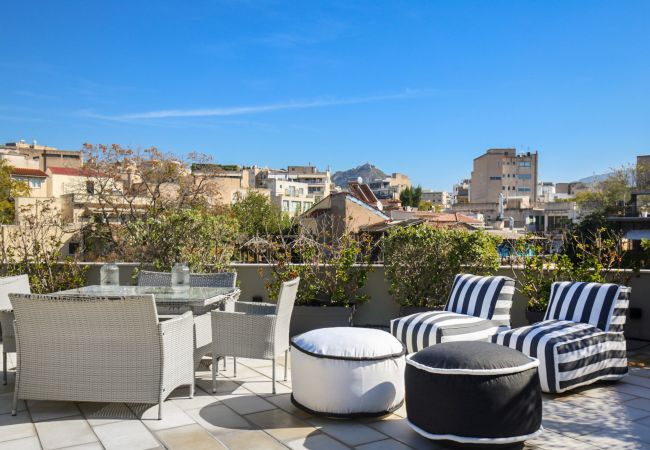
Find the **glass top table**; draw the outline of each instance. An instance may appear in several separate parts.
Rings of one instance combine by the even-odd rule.
[[[191,287],[177,288],[169,286],[119,286],[92,285],[58,292],[55,295],[66,295],[112,297],[135,295],[153,295],[160,315],[181,314],[189,310],[195,315],[203,314],[215,309],[223,308],[227,302],[237,300],[240,294],[240,289],[231,287]]]

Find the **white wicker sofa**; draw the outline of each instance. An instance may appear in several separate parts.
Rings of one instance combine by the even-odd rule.
[[[557,282],[552,285],[549,304],[543,321],[532,325],[502,332],[493,337],[493,342],[518,350],[540,361],[539,372],[542,390],[549,393],[558,393],[601,380],[618,380],[627,374],[626,342],[623,332],[631,289],[621,285],[578,282]]]
[[[495,333],[510,328],[510,312],[514,290],[514,279],[502,276],[477,276],[469,274],[459,274],[455,277],[450,296],[444,310],[418,313],[392,320],[390,324],[390,332],[406,346],[408,353],[416,352],[435,344],[454,341],[474,341],[489,340]]]
[[[17,348],[17,369],[12,414],[16,413],[17,402],[21,399],[90,402],[120,402],[158,404],[158,419],[162,417],[162,403],[176,387],[188,385],[190,398],[194,392],[193,341],[193,320],[189,312],[167,321],[159,322],[153,295],[101,298],[43,295],[9,294],[14,311]]]

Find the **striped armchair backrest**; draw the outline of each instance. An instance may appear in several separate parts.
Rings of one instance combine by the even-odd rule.
[[[449,298],[445,307],[446,311],[469,315],[486,319],[498,321],[509,327],[510,321],[510,312],[515,284],[514,279],[503,276],[479,276],[468,274],[458,274],[455,278]]]
[[[556,282],[552,284],[549,303],[544,320],[557,319],[589,324],[594,326],[604,331],[617,332],[623,332],[631,288],[615,284],[605,283],[571,282]]]

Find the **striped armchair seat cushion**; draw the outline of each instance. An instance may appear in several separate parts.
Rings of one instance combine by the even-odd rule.
[[[390,325],[391,333],[405,345],[409,353],[416,352],[434,344],[453,341],[475,341],[488,340],[499,331],[508,329],[510,325],[510,311],[514,289],[514,280],[504,276],[485,277],[468,274],[460,274],[455,277],[450,296],[444,310],[419,313],[392,320]]]
[[[627,373],[626,342],[623,333],[604,331],[590,324],[554,319],[540,322],[533,325],[502,332],[492,338],[493,342],[518,350],[529,356],[540,359],[539,372],[542,390],[549,393],[558,393],[600,380],[613,380],[621,378]]]
[[[416,352],[435,344],[454,341],[487,341],[497,332],[507,328],[497,322],[476,317],[445,311],[434,311],[430,312],[419,313],[392,320],[390,326],[392,334],[406,346],[408,353]]]

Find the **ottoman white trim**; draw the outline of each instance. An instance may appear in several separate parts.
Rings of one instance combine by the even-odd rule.
[[[460,443],[475,444],[484,444],[488,445],[518,443],[534,438],[540,435],[545,430],[542,426],[536,431],[528,435],[502,438],[477,438],[460,436],[449,434],[434,434],[427,432],[415,425],[407,419],[407,422],[410,427],[419,434],[426,438],[433,440],[448,440]]]

